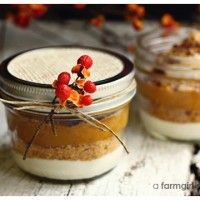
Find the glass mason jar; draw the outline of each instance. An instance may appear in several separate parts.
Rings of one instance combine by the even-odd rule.
[[[136,54],[136,75],[139,97],[139,110],[142,122],[147,131],[154,136],[161,139],[172,139],[186,141],[193,141],[200,140],[200,132],[199,134],[200,126],[200,55],[187,55],[183,56],[171,55],[166,58],[162,56],[172,48],[176,44],[178,44],[188,37],[193,29],[184,27],[176,31],[172,32],[161,29],[151,32],[142,36],[138,41],[138,46]]]
[[[39,108],[17,111],[16,106],[5,104],[9,131],[12,139],[12,152],[15,160],[19,167],[28,172],[35,175],[55,179],[71,180],[80,179],[86,179],[98,176],[110,170],[115,167],[121,158],[123,148],[117,139],[108,131],[103,131],[82,120],[77,116],[66,111],[53,115],[53,120],[56,132],[56,136],[53,132],[50,119],[44,121],[45,117],[49,114],[50,110]],[[92,116],[109,127],[123,140],[124,136],[124,130],[127,124],[129,109],[129,104],[135,93],[134,74],[133,64],[123,56],[112,52],[98,49],[83,47],[67,46],[65,47],[48,47],[27,51],[14,56],[4,61],[1,65],[0,86],[2,98],[17,101],[22,100],[51,102],[55,95],[53,90],[50,85],[57,77],[60,72],[65,71],[70,71],[71,67],[75,65],[77,60],[80,56],[85,54],[89,55],[93,58],[94,64],[91,70],[92,75],[91,80],[96,82],[97,90],[93,97],[94,103],[90,106],[81,109],[82,112]],[[43,120],[44,123],[33,142],[27,154],[27,158],[23,161],[23,155],[35,132]],[[128,86],[130,91],[123,92]],[[96,99],[104,99],[95,103]]]

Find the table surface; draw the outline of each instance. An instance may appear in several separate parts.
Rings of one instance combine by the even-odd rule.
[[[190,167],[193,162],[198,166],[200,161],[198,153],[194,155],[194,144],[190,143],[182,143],[156,140],[148,135],[141,124],[137,112],[137,102],[131,103],[131,110],[129,123],[126,129],[127,141],[127,146],[131,153],[128,155],[124,155],[122,160],[115,169],[105,175],[90,181],[54,181],[32,176],[22,171],[17,167],[12,158],[9,147],[9,138],[7,134],[7,127],[4,108],[0,102],[0,191],[0,195],[92,195],[181,195],[181,196],[190,194],[190,190],[186,190],[176,187],[174,189],[172,184],[184,184],[191,183],[195,178],[194,174],[190,172]],[[69,43],[75,43],[93,46],[105,46],[102,42],[100,33],[92,30],[80,31],[83,26],[80,22],[70,21],[63,24],[45,23],[34,23],[29,29],[23,30],[8,24],[6,38],[4,49],[4,53],[1,57],[6,57],[21,50],[47,45]],[[130,25],[118,23],[110,23],[110,27],[122,38],[131,38],[134,33]],[[124,53],[119,47],[111,46],[105,48],[111,48]],[[40,32],[37,28],[41,28]],[[56,34],[60,33],[60,37]]]

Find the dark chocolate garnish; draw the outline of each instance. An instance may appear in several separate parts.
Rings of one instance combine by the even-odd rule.
[[[153,73],[160,74],[161,75],[165,75],[165,71],[161,69],[155,68],[153,69]]]

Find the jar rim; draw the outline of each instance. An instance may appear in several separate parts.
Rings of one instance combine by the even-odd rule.
[[[0,72],[4,75],[11,79],[13,79],[17,82],[32,86],[48,88],[52,88],[53,87],[49,84],[36,83],[26,80],[22,80],[12,75],[7,69],[8,66],[10,62],[18,56],[22,55],[22,54],[37,50],[40,50],[50,48],[81,48],[93,50],[107,53],[116,57],[120,59],[123,63],[125,67],[124,68],[120,73],[113,77],[98,81],[95,82],[96,85],[100,85],[108,83],[117,80],[115,79],[119,79],[125,76],[129,73],[134,70],[134,65],[128,58],[121,54],[107,49],[100,48],[87,46],[75,45],[53,45],[49,46],[45,46],[37,48],[28,49],[15,54],[16,55],[11,56],[3,61],[0,65]]]

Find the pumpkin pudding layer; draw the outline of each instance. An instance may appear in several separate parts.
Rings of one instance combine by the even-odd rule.
[[[99,167],[99,171],[102,171],[102,167],[106,169],[114,167],[117,163],[116,158],[119,157],[123,150],[119,142],[111,133],[102,131],[78,119],[54,119],[56,131],[57,135],[53,135],[50,122],[47,122],[40,132],[40,137],[37,137],[33,144],[32,144],[28,154],[28,158],[24,161],[22,159],[26,146],[32,135],[34,128],[38,126],[40,122],[40,118],[34,116],[34,114],[12,112],[12,110],[7,109],[8,124],[10,133],[14,139],[13,142],[13,154],[16,161],[21,168],[34,174],[52,178],[67,179],[77,179],[69,174],[74,170],[72,174],[76,174],[75,171],[83,170],[85,168],[91,166],[91,163],[96,166],[94,172],[91,172],[91,177],[98,175],[98,165]],[[96,118],[107,125],[112,128],[119,137],[123,138],[123,129],[125,128],[128,118],[129,105],[127,105],[110,112],[98,115]],[[59,165],[59,169],[64,171],[67,169],[66,166],[70,165],[70,170],[65,173],[57,173],[56,168],[53,171],[51,163],[54,165]],[[84,174],[76,177],[85,178]],[[43,166],[43,172],[39,166]],[[52,169],[48,173],[48,169]]]
[[[103,131],[89,124],[84,122],[79,119],[72,119],[60,118],[58,119],[54,119],[55,126],[57,135],[54,135],[52,131],[50,122],[47,122],[40,131],[40,135],[35,140],[29,151],[28,156],[29,158],[36,157],[47,159],[81,160],[89,160],[97,158],[102,156],[112,151],[119,146],[119,142],[113,136],[112,134],[106,131]],[[13,142],[14,150],[23,155],[26,145],[34,133],[35,128],[40,124],[40,118],[36,117],[32,114],[21,114],[14,113],[10,110],[7,110],[8,122],[9,129],[11,134],[16,138]],[[111,111],[111,112],[99,115],[96,117],[103,123],[111,127],[120,137],[126,125],[128,118],[128,113],[129,107],[127,105],[122,108],[116,111]]]
[[[169,51],[163,54],[158,55],[158,63],[160,64],[161,60],[164,61],[162,67],[148,72],[142,71],[138,71],[138,89],[140,93],[140,99],[142,106],[140,110],[141,116],[145,126],[151,133],[161,138],[170,138],[186,140],[200,139],[199,129],[200,131],[200,78],[199,74],[200,66],[200,31],[192,31],[188,37],[178,44],[173,45]]]

